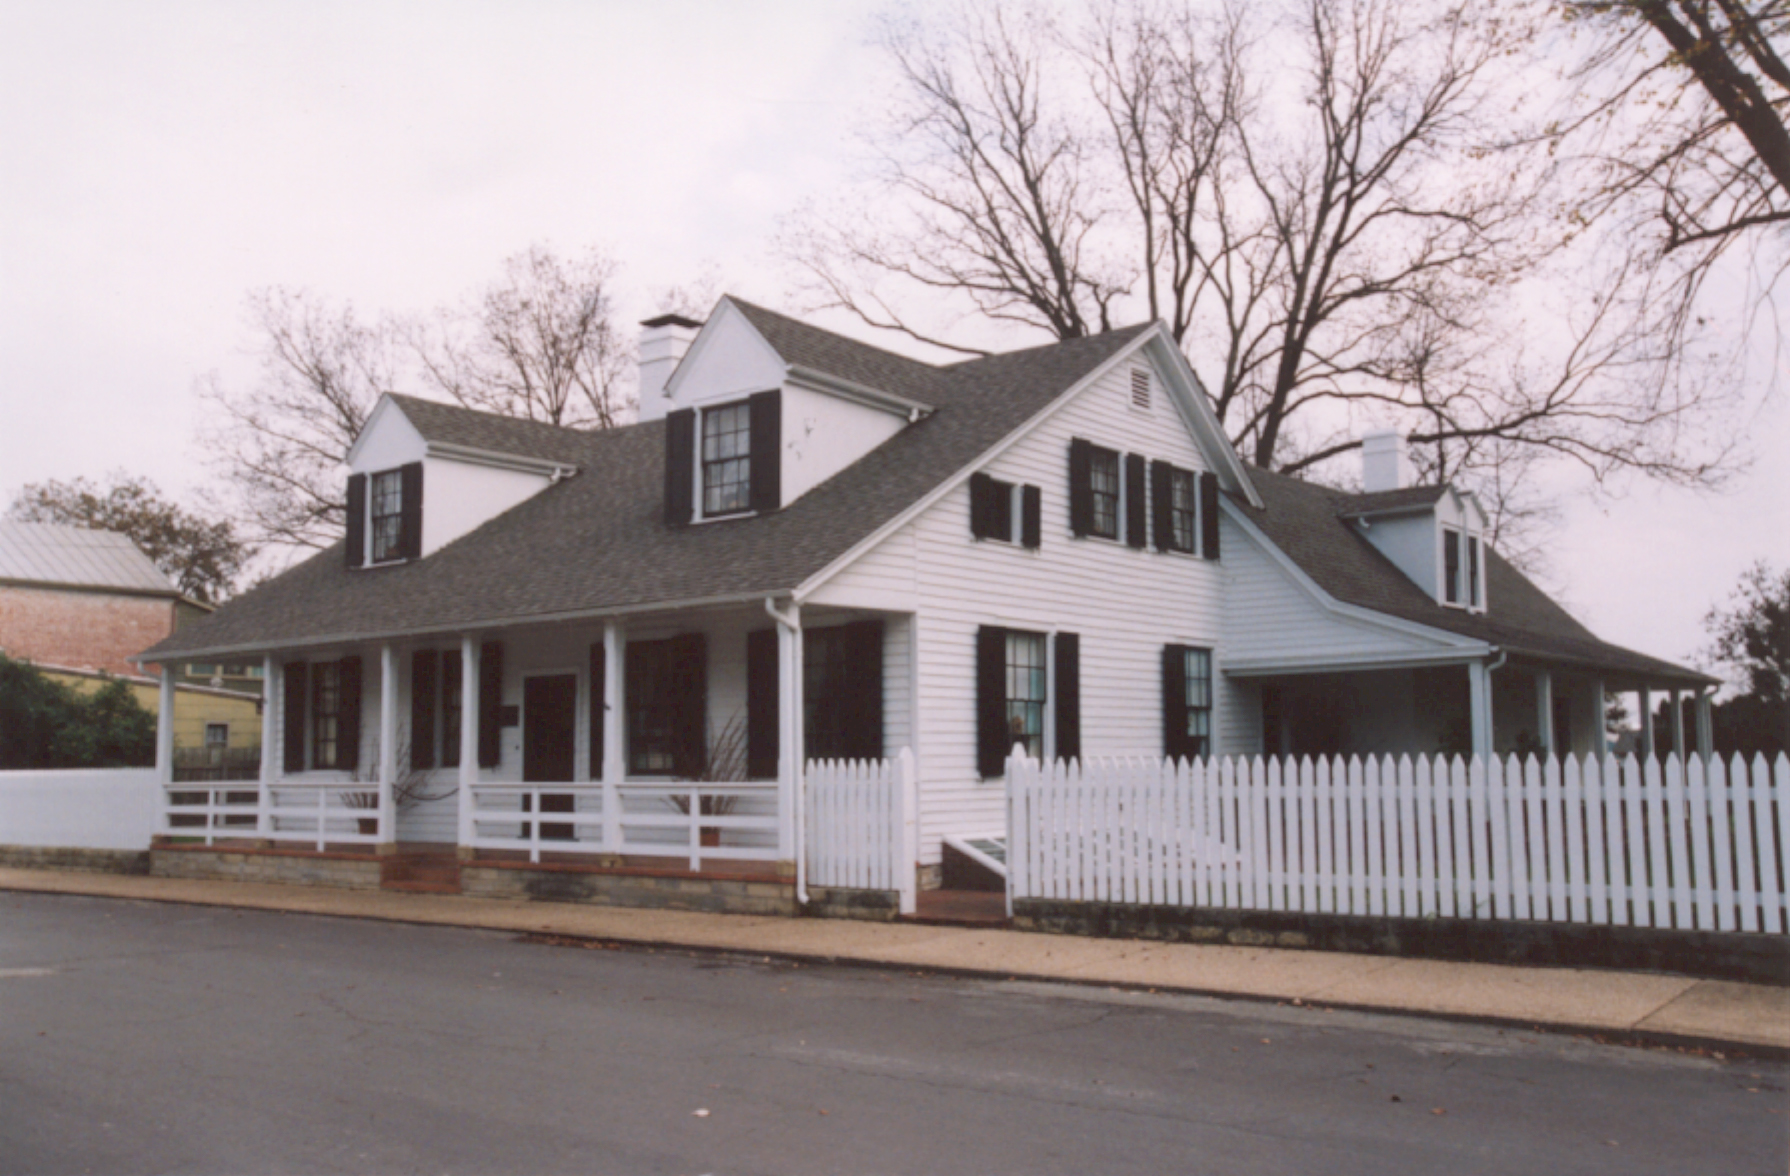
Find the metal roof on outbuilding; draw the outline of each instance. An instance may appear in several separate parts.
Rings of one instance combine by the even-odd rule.
[[[105,589],[172,596],[178,595],[173,584],[129,538],[121,533],[54,524],[0,522],[0,580],[68,587]]]

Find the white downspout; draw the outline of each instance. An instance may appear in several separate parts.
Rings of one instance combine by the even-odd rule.
[[[806,885],[805,825],[805,775],[801,744],[802,684],[802,636],[799,605],[792,600],[786,611],[778,609],[774,598],[767,597],[764,602],[765,610],[779,625],[787,636],[787,642],[779,642],[790,652],[787,661],[779,660],[780,677],[786,671],[789,675],[790,687],[787,698],[780,698],[780,707],[789,713],[780,713],[780,753],[789,765],[792,827],[792,850],[795,859],[796,895],[799,904],[806,906],[810,900]]]

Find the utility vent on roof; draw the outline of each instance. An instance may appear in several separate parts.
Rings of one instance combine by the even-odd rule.
[[[1147,410],[1151,404],[1151,375],[1148,369],[1133,368],[1131,372],[1131,402],[1134,407]]]

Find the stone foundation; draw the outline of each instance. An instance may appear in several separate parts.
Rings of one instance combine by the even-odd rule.
[[[108,850],[76,848],[0,845],[0,867],[58,870],[131,875],[145,875],[151,872],[150,853],[146,850]]]
[[[278,850],[157,847],[150,852],[150,874],[159,877],[321,886],[358,890],[380,889],[381,864],[377,857]]]
[[[462,894],[485,898],[561,902],[705,912],[790,916],[798,914],[793,885],[779,881],[678,876],[639,871],[599,872],[585,869],[522,864],[516,865],[477,862],[461,864],[460,883]]]
[[[809,886],[809,902],[803,910],[804,914],[812,917],[856,919],[874,921],[892,921],[899,917],[899,892],[893,891],[817,887]]]
[[[1014,903],[1014,927],[1025,930],[1102,937],[1290,948],[1494,964],[1649,971],[1748,983],[1790,986],[1790,936],[1510,920],[1425,919],[1145,906],[1128,904],[1021,899]]]

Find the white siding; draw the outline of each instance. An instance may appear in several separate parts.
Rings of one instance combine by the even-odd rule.
[[[787,369],[782,360],[737,310],[722,302],[719,313],[707,323],[672,377],[667,389],[672,398],[656,415],[682,408],[736,398],[781,386]]]
[[[1043,547],[1035,553],[1013,544],[975,541],[970,534],[967,484],[960,484],[907,526],[843,570],[814,597],[846,603],[910,596],[917,616],[920,673],[917,742],[922,862],[938,862],[942,835],[1002,827],[1002,781],[979,778],[976,761],[975,637],[980,625],[1080,634],[1082,741],[1084,754],[1161,753],[1160,648],[1169,642],[1211,647],[1222,673],[1222,563],[1070,535],[1068,516],[1068,448],[1072,438],[1201,471],[1209,466],[1162,387],[1147,410],[1130,406],[1130,364],[1122,364],[1067,403],[986,467],[994,478],[1041,487]],[[1236,693],[1219,691],[1214,719],[1221,733],[1238,729],[1225,713]]]
[[[1227,650],[1234,659],[1294,658],[1315,663],[1328,658],[1343,658],[1435,650],[1439,643],[1382,626],[1340,617],[1317,600],[1283,566],[1227,515],[1221,518],[1221,547],[1225,574]]]
[[[423,557],[427,556],[548,487],[550,483],[546,476],[438,458],[424,460],[423,501]]]
[[[780,485],[783,505],[789,504],[895,435],[907,424],[903,416],[851,402],[836,396],[786,384],[782,391]]]

